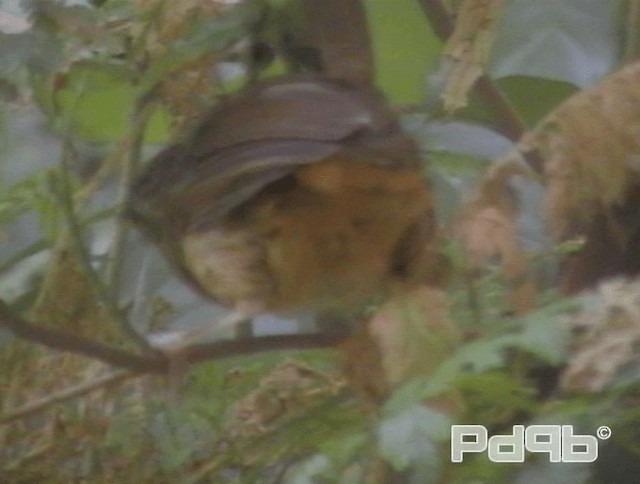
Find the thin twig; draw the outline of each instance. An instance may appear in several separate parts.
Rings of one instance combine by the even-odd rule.
[[[25,455],[16,459],[12,460],[8,465],[1,469],[2,472],[10,472],[18,470],[26,464],[35,460],[39,459],[50,451],[54,444],[53,440],[49,440],[46,442],[36,447],[30,451]]]
[[[36,401],[30,402],[19,408],[7,411],[0,417],[0,425],[16,420],[31,416],[47,408],[52,405],[85,395],[91,392],[124,382],[129,379],[142,375],[139,373],[123,371],[118,371],[102,377],[78,384],[47,396]]]
[[[117,294],[126,240],[127,226],[122,220],[131,183],[140,161],[144,134],[148,121],[155,106],[151,103],[144,100],[136,103],[132,117],[129,154],[124,164],[119,184],[119,191],[117,199],[117,211],[115,219],[116,226],[106,272],[106,280],[113,294]]]
[[[266,336],[251,338],[217,341],[209,343],[194,345],[184,350],[187,362],[192,363],[223,359],[241,355],[246,355],[271,351],[298,350],[304,350],[333,347],[345,339],[345,335],[312,333],[313,334],[298,334]]]
[[[67,223],[67,227],[76,251],[82,263],[95,295],[124,333],[146,354],[154,354],[153,350],[145,338],[133,329],[124,313],[111,293],[93,268],[91,256],[84,243],[82,229],[77,219],[76,206],[85,201],[90,194],[90,190],[84,190],[74,194],[70,179],[73,169],[70,163],[73,151],[71,141],[72,125],[72,114],[77,108],[81,98],[80,93],[76,98],[74,105],[67,110],[63,119],[63,125],[65,134],[60,159],[61,176],[59,177],[60,183],[55,192],[59,199]],[[131,146],[128,140],[122,147]],[[86,73],[82,84],[86,84]],[[77,204],[75,197],[78,197]]]
[[[120,326],[123,332],[145,352],[150,354],[153,350],[146,339],[133,329],[124,313],[93,267],[90,254],[85,246],[81,227],[77,219],[70,178],[72,171],[70,165],[71,149],[70,142],[67,138],[64,143],[61,159],[61,185],[56,192],[61,203],[74,248],[81,260],[93,290],[100,303],[105,307],[111,316]]]
[[[97,170],[74,195],[74,200],[79,204],[87,200],[99,189],[104,186],[107,181],[111,179],[115,167],[120,165],[126,158],[130,152],[131,146],[131,139],[125,136],[110,152],[100,163]]]

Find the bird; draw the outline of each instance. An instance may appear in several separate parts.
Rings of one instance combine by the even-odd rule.
[[[417,143],[402,130],[395,112],[368,78],[370,52],[361,53],[363,43],[353,40],[354,52],[366,60],[359,66],[330,54],[324,64],[340,66],[320,72],[286,74],[257,82],[219,100],[190,132],[155,156],[134,179],[124,213],[159,248],[181,276],[198,292],[230,309],[229,324],[266,313],[292,317],[311,313],[335,329],[355,320],[387,293],[396,281],[432,279],[438,257],[434,248],[437,230],[432,195]],[[323,25],[348,37],[361,36],[344,15],[345,26],[339,30],[327,20]],[[314,1],[308,3],[316,9],[327,7]],[[358,14],[361,5],[349,2]]]
[[[259,29],[277,25],[273,52],[280,52],[291,71],[273,78],[251,77],[248,86],[217,101],[194,128],[156,155],[133,181],[125,212],[130,220],[159,247],[176,270],[196,291],[230,309],[229,314],[215,323],[221,328],[264,314],[315,317],[322,332],[349,332],[374,307],[402,284],[438,283],[445,266],[436,250],[436,225],[431,191],[417,143],[402,130],[396,114],[374,83],[374,60],[364,5],[361,0],[296,0],[277,8],[270,6],[257,25],[256,42],[265,37]],[[183,336],[154,341],[166,350],[187,345]],[[187,338],[197,341],[198,331]]]

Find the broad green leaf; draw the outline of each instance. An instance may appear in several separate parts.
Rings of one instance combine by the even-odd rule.
[[[421,9],[415,0],[369,0],[364,2],[367,12],[375,58],[378,84],[394,103],[416,103],[424,98],[427,73],[433,69],[438,59],[442,46],[441,42],[431,30]]]
[[[620,10],[625,0],[574,0],[550,1],[513,0],[507,10],[494,45],[493,57],[490,73],[495,78],[517,75],[540,77],[563,81],[583,87],[591,83],[613,68],[619,60],[622,29]]]
[[[567,82],[538,77],[520,76],[509,76],[497,80],[496,84],[508,97],[513,106],[520,116],[529,126],[533,126],[565,99],[578,90],[576,86]]]
[[[467,155],[480,158],[492,159],[502,155],[513,146],[512,142],[501,135],[481,125],[456,121],[422,121],[409,119],[404,123],[408,129],[420,141],[423,148],[430,152],[449,152]]]
[[[76,135],[95,141],[111,141],[120,139],[127,134],[130,129],[131,110],[136,100],[136,89],[127,70],[105,63],[91,62],[93,63],[78,63],[73,66],[66,77],[64,86],[55,93],[57,103],[62,110],[62,119],[70,121],[71,127]],[[170,122],[170,116],[165,110],[158,108],[151,117],[147,126],[146,141],[157,142],[165,139]],[[67,129],[64,125],[61,129]]]

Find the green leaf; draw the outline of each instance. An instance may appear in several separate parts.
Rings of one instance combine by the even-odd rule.
[[[508,351],[519,350],[533,355],[548,364],[559,365],[567,358],[567,347],[570,330],[566,325],[562,324],[561,317],[568,312],[576,310],[579,306],[575,299],[565,299],[549,305],[523,318],[513,321],[514,325],[507,333],[503,328],[496,334],[475,340],[464,345],[428,377],[420,377],[410,380],[399,388],[390,398],[385,405],[385,412],[396,413],[416,402],[437,396],[454,386],[460,374],[477,374],[506,367]]]
[[[496,84],[507,96],[515,109],[528,126],[533,126],[565,99],[579,90],[576,86],[567,82],[538,77],[522,76],[509,76],[497,80]]]
[[[446,415],[418,404],[410,407],[400,413],[384,419],[379,425],[377,434],[379,450],[381,454],[396,470],[401,471],[412,468],[414,472],[414,478],[423,483],[436,482],[441,468],[440,456],[438,450],[438,443],[448,440],[451,423]]]
[[[620,12],[625,0],[571,0],[540,2],[528,0],[513,0],[509,4],[494,45],[493,58],[490,73],[495,78],[517,75],[541,77],[563,81],[583,87],[593,82],[611,69],[619,62],[622,33],[622,18]]]
[[[458,376],[455,387],[464,393],[467,406],[473,409],[473,414],[478,417],[477,421],[486,425],[501,422],[517,413],[534,411],[536,407],[535,397],[537,393],[535,389],[523,383],[520,379],[505,371],[492,371],[479,374],[464,373]]]
[[[570,330],[567,324],[563,324],[561,318],[563,314],[578,307],[578,303],[573,300],[564,300],[561,304],[552,306],[536,312],[522,319],[524,330],[514,342],[518,348],[529,352],[548,364],[558,365],[565,361],[568,355],[567,347],[569,340]]]
[[[19,216],[28,211],[36,212],[42,231],[49,240],[54,240],[62,215],[61,210],[51,190],[51,178],[52,174],[50,170],[40,170],[12,186],[3,193],[0,193],[0,224],[5,224],[13,221]]]
[[[435,152],[431,152],[429,156],[430,167],[436,169],[449,175],[455,175],[471,177],[487,167],[488,163],[487,159],[483,157],[468,154],[445,151],[439,151]]]
[[[65,86],[55,92],[56,101],[63,113],[62,119],[71,124],[74,134],[95,141],[113,141],[123,138],[129,131],[131,110],[137,98],[137,91],[133,83],[131,72],[120,64],[115,64],[110,61],[79,62],[73,65],[65,79]],[[165,139],[170,125],[170,116],[163,108],[158,108],[151,117],[147,125],[146,142],[157,142]],[[69,129],[63,125],[61,129]]]
[[[438,60],[442,47],[442,43],[430,28],[424,14],[415,0],[369,0],[364,3],[367,13],[374,52],[377,74],[377,83],[393,103],[414,103],[423,99],[425,91],[425,79],[427,72],[433,70]]]

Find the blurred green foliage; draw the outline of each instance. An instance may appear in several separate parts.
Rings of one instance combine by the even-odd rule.
[[[542,482],[586,482],[595,472],[590,468],[567,477],[566,465],[547,468],[533,458],[526,466],[499,466],[480,456],[453,467],[448,458],[448,431],[454,417],[425,404],[453,390],[464,403],[462,414],[465,422],[485,424],[493,432],[508,432],[512,423],[543,422],[575,423],[581,433],[592,433],[601,423],[613,427],[616,444],[638,453],[637,367],[618,379],[602,395],[545,397],[532,373],[542,368],[557,368],[567,363],[570,334],[562,319],[588,303],[563,298],[551,289],[539,293],[534,311],[525,317],[509,314],[505,299],[510,285],[498,268],[489,268],[471,283],[466,274],[466,256],[452,242],[447,248],[455,273],[449,292],[454,320],[470,337],[428,377],[419,376],[402,383],[378,409],[343,384],[333,351],[270,353],[202,364],[189,369],[180,383],[150,377],[54,405],[44,413],[0,425],[0,480],[11,482],[103,481],[108,482],[374,482],[374,468],[413,482]],[[259,1],[235,8],[217,16],[197,19],[172,40],[149,40],[159,12],[134,8],[134,2],[115,0],[69,4],[62,1],[24,1],[32,27],[18,33],[0,32],[0,126],[2,183],[0,187],[0,298],[8,298],[9,283],[19,279],[27,302],[11,292],[11,302],[20,301],[19,309],[33,309],[46,268],[34,263],[34,254],[47,255],[66,223],[52,181],[70,144],[78,180],[72,189],[92,265],[104,277],[111,253],[105,253],[105,244],[116,236],[111,215],[117,212],[116,182],[130,153],[114,156],[130,147],[136,108],[158,92],[158,86],[183,68],[212,52],[216,63],[226,63],[230,71],[211,70],[211,80],[223,93],[243,85],[247,54],[241,50],[255,21]],[[392,102],[419,115],[407,123],[431,160],[430,170],[442,183],[452,220],[467,189],[506,142],[487,126],[495,114],[477,97],[454,118],[443,118],[423,100],[436,88],[430,80],[440,65],[443,43],[431,29],[417,0],[366,0],[376,62],[377,82]],[[533,19],[525,15],[539,3],[510,1],[492,62],[495,81],[526,126],[533,126],[563,100],[619,61],[619,40],[610,33],[621,31],[620,3],[567,0]],[[70,359],[0,336],[0,405],[6,411],[104,371],[83,359]],[[146,268],[137,257],[141,243],[132,241],[128,284],[119,296],[122,307],[133,308],[149,302],[140,295],[171,283],[161,278],[143,284]],[[176,119],[169,108],[160,102],[143,126],[147,149],[169,137]],[[556,38],[557,52],[533,49],[527,38],[511,44],[518,32],[535,30],[534,22]],[[522,59],[555,59],[559,52],[581,52],[550,73],[550,61],[519,72]],[[485,127],[471,149],[449,122]],[[595,17],[609,36],[604,37],[589,24]],[[175,321],[181,316],[178,308],[169,308]],[[7,15],[7,2],[0,2],[0,14]],[[560,7],[566,21],[555,22]],[[425,132],[436,121],[442,129]],[[608,43],[593,53],[592,46]],[[566,30],[581,35],[563,36]]]

